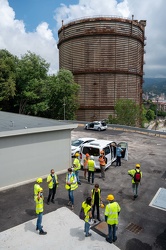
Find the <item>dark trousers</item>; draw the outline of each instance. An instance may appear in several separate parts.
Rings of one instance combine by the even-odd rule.
[[[100,220],[99,207],[99,201],[98,203],[94,203],[93,207],[92,208],[92,216],[94,219],[95,206],[97,210],[97,219]]]
[[[121,166],[121,158],[122,157],[118,156],[117,155],[116,166]]]
[[[92,174],[92,183],[94,183],[94,171],[88,171],[88,181],[90,184],[90,178]]]
[[[54,185],[52,189],[49,189],[49,194],[47,200],[47,202],[49,202],[51,198],[51,201],[53,201],[56,193],[56,185]]]

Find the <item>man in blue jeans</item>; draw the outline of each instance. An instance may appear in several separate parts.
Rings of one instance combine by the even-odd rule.
[[[82,208],[84,209],[85,219],[84,218],[85,223],[84,227],[85,237],[87,237],[91,236],[91,233],[89,233],[90,227],[90,220],[92,219],[91,204],[91,199],[92,201],[91,197],[88,197],[82,204]]]
[[[121,154],[123,151],[120,145],[118,143],[116,150],[116,166],[121,166],[121,160],[122,154]]]
[[[66,183],[65,187],[67,191],[68,189],[68,193],[69,199],[68,205],[71,205],[72,211],[74,208],[74,190],[78,188],[77,179],[75,173],[73,173],[71,168],[68,168],[68,172],[66,176]]]
[[[111,194],[110,193],[107,197],[108,202],[110,202],[106,205],[105,212],[105,221],[108,225],[108,236],[106,237],[106,241],[110,243],[115,242],[117,239],[116,232],[118,221],[118,217],[121,209],[118,203],[114,201],[114,196]]]
[[[38,194],[35,199],[36,203],[36,209],[37,219],[36,230],[39,230],[39,234],[41,235],[45,235],[48,233],[44,231],[43,230],[42,228],[44,227],[40,224],[42,224],[43,210],[44,210],[43,207],[43,190],[41,187],[38,192]]]

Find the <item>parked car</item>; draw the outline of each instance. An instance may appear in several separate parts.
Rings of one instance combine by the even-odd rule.
[[[94,130],[100,131],[105,130],[107,129],[107,125],[105,121],[92,121],[94,122],[90,122],[85,125],[85,129]]]
[[[77,152],[80,153],[80,149],[81,147],[84,143],[88,143],[93,141],[97,139],[95,138],[78,138],[80,139],[73,140],[71,143],[71,156],[73,157]]]
[[[106,140],[96,140],[91,142],[83,144],[81,147],[80,153],[81,155],[81,164],[83,167],[83,160],[85,157],[86,153],[87,153],[94,156],[94,158],[96,165],[96,169],[100,169],[100,167],[98,159],[101,151],[104,151],[105,155],[105,156],[107,159],[107,163],[105,168],[108,168],[112,163],[116,161],[116,148],[117,144],[119,144],[123,150],[122,155],[122,159],[128,160],[128,143],[126,142],[118,142]]]

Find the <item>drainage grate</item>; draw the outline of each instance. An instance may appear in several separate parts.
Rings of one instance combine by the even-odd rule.
[[[157,173],[159,174],[163,171],[157,170],[153,170],[153,173]]]
[[[127,230],[132,232],[136,234],[140,233],[141,232],[143,228],[139,226],[132,223],[130,223],[126,228]]]

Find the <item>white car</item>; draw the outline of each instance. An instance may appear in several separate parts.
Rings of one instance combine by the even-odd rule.
[[[93,141],[97,139],[95,138],[78,138],[80,139],[73,140],[71,143],[71,156],[74,157],[75,153],[78,153],[76,152],[80,153],[81,146],[85,143],[88,143]]]
[[[108,129],[107,128],[107,125],[105,121],[95,121],[88,123],[85,125],[85,129],[95,130],[99,131]]]

